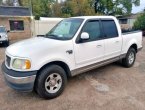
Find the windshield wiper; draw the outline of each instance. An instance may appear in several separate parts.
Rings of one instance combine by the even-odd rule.
[[[45,35],[37,35],[37,37],[45,37]]]
[[[43,37],[55,39],[59,39],[57,35],[51,34],[47,34]]]

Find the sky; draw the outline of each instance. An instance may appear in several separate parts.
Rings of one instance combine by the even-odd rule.
[[[132,13],[136,13],[142,11],[143,11],[143,10],[145,7],[145,0],[140,0],[140,6],[136,7],[134,5],[132,12]]]

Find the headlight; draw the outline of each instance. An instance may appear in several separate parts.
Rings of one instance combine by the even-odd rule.
[[[29,69],[31,68],[31,64],[30,60],[24,59],[14,59],[12,65],[12,67],[16,69],[20,69],[24,70]]]
[[[7,38],[7,35],[3,35],[2,37]]]

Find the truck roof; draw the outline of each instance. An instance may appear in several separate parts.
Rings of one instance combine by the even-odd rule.
[[[117,18],[113,16],[78,16],[76,17],[70,17],[73,18],[79,18],[86,19],[87,21],[87,19],[100,18],[104,18],[108,19],[106,18],[115,19]]]

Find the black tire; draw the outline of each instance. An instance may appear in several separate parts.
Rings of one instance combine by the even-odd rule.
[[[4,46],[7,47],[9,46],[9,41],[5,41],[7,42],[4,42]]]
[[[39,75],[36,80],[36,83],[35,88],[40,97],[47,99],[51,99],[56,97],[60,95],[61,95],[62,91],[63,92],[67,82],[67,77],[65,72],[63,68],[57,65],[50,65],[46,67],[41,71],[40,71]],[[46,80],[49,76],[53,74],[53,73],[57,73],[61,76],[62,80],[61,79],[62,83],[60,87],[56,93],[49,93],[46,88],[45,86],[46,82]]]
[[[122,60],[122,64],[123,66],[128,68],[133,66],[136,59],[136,52],[134,48],[130,48],[127,53],[125,58],[123,59]],[[129,57],[132,53],[134,56],[134,58],[132,62],[130,64],[129,59]]]

